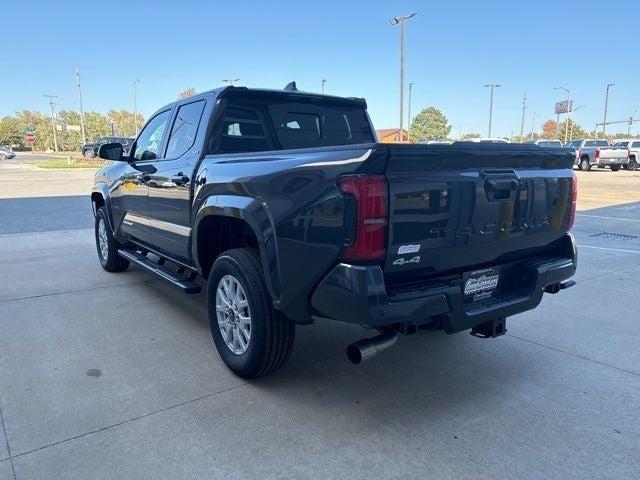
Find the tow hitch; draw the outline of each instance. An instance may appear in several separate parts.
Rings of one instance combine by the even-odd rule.
[[[568,280],[564,282],[555,283],[544,287],[544,292],[547,293],[555,294],[562,290],[569,288],[575,285],[577,283],[576,282],[572,280]]]
[[[505,334],[507,330],[506,327],[506,318],[500,318],[483,323],[472,328],[470,334],[478,338],[494,338]]]

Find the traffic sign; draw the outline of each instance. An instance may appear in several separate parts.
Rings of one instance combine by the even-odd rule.
[[[35,133],[29,132],[25,135],[25,139],[28,143],[32,144],[35,143],[36,139]]]

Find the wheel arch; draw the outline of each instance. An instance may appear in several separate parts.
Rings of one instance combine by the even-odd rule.
[[[94,185],[92,190],[91,197],[92,208],[94,216],[95,216],[98,209],[103,206],[105,207],[107,214],[107,219],[108,225],[113,233],[114,229],[109,192],[107,185],[103,183]]]
[[[235,195],[214,195],[205,199],[197,210],[193,222],[192,245],[192,257],[199,271],[204,277],[208,277],[215,258],[224,251],[244,246],[249,246],[257,248],[264,274],[266,286],[276,305],[281,295],[281,286],[274,225],[267,208],[254,198]]]

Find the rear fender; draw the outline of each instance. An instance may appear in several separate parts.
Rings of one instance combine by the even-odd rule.
[[[267,206],[254,198],[235,195],[212,195],[204,200],[198,209],[193,222],[194,227],[192,237],[192,257],[196,263],[198,258],[198,228],[202,221],[209,216],[223,216],[243,220],[248,224],[258,241],[259,250],[267,288],[274,301],[274,306],[278,305],[281,297],[282,289],[274,224]],[[202,271],[201,265],[197,265],[198,269]]]

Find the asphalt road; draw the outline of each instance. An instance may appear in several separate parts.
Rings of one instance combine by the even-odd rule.
[[[0,479],[310,478],[595,479],[640,478],[640,330],[636,283],[640,275],[640,239],[613,235],[640,236],[640,174],[603,172],[580,174],[582,205],[574,230],[580,246],[580,262],[576,286],[557,295],[547,295],[538,309],[509,319],[507,336],[484,341],[465,334],[424,333],[400,339],[396,346],[358,367],[346,362],[344,346],[369,334],[357,327],[327,322],[298,328],[294,352],[286,368],[270,378],[248,382],[229,373],[217,356],[209,336],[204,295],[187,296],[135,267],[121,274],[108,274],[98,267],[88,207],[79,193],[89,177],[67,182],[62,195],[34,199],[31,185],[23,185],[15,195],[27,195],[26,201],[12,200],[6,183],[0,188],[0,278]],[[62,218],[46,222],[42,211],[63,212]]]

